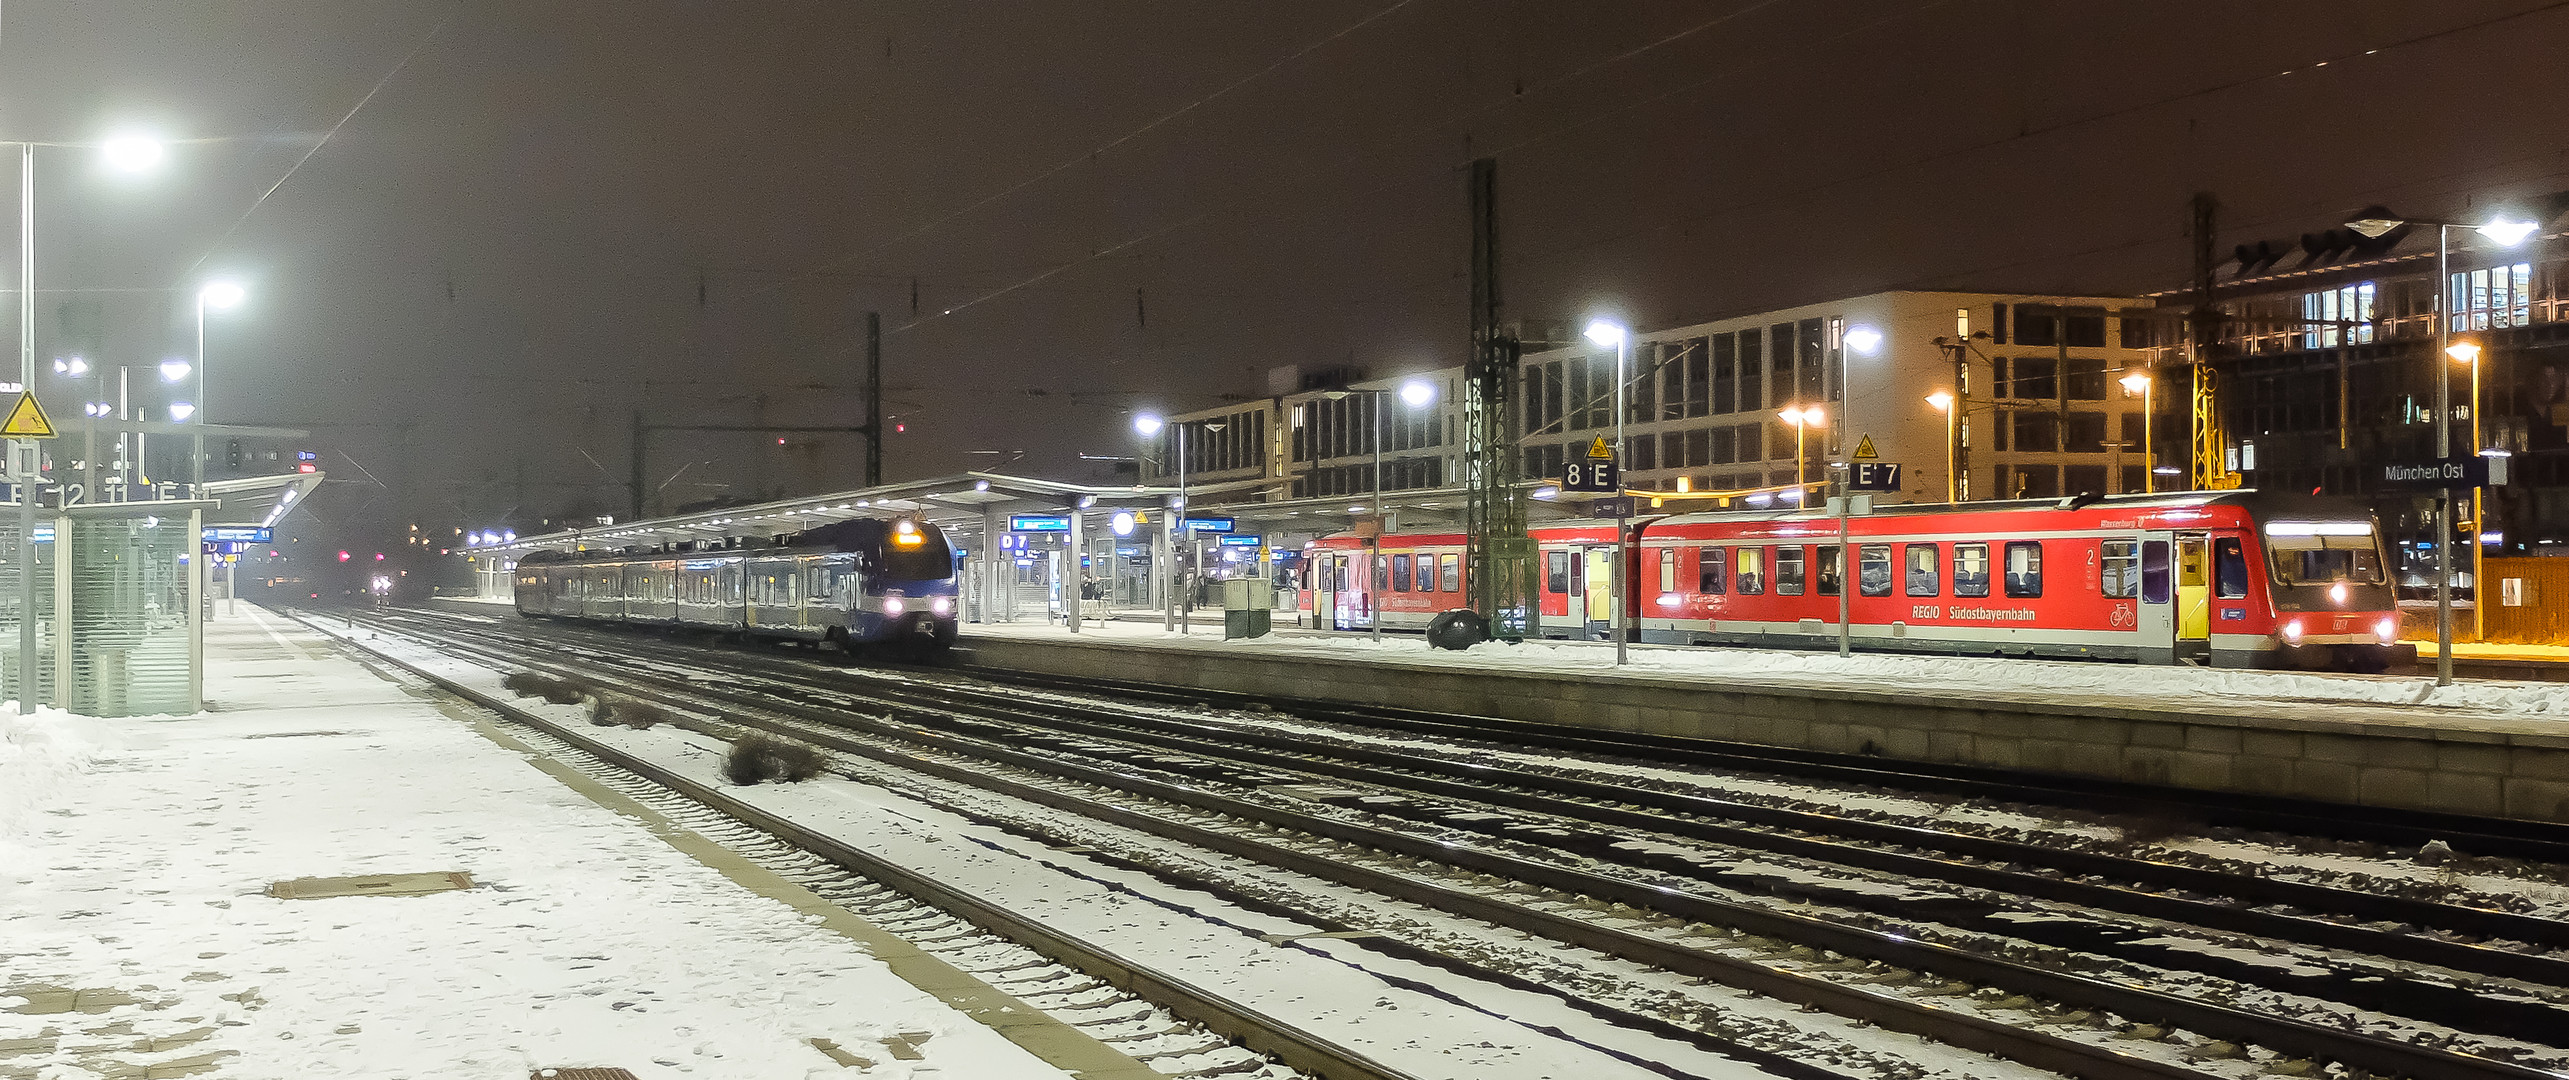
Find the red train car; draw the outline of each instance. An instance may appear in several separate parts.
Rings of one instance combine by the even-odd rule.
[[[1637,519],[1627,594],[1645,642],[1814,648],[1835,645],[1846,561],[1854,564],[1848,624],[1854,647],[1870,650],[2373,671],[2414,660],[2414,649],[2399,644],[2396,603],[2377,524],[2364,506],[2344,499],[2240,491],[1886,507],[1850,520],[1843,550],[1836,519],[1818,511],[1726,512]],[[1421,628],[1434,613],[1463,605],[1461,534],[1384,536],[1378,573],[1366,581],[1364,540],[1341,534],[1311,544],[1306,606],[1317,625],[1361,630],[1379,613],[1387,628]],[[1542,634],[1553,637],[1608,638],[1614,537],[1611,524],[1573,523],[1534,530],[1543,558]]]

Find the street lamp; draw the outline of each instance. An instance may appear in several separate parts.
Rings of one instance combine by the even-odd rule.
[[[1947,475],[1948,503],[1958,502],[1958,485],[1955,473],[1956,414],[1955,399],[1951,393],[1940,390],[1927,395],[1925,400],[1944,416]]]
[[[1870,357],[1877,354],[1885,338],[1880,331],[1869,326],[1859,324],[1845,328],[1841,335],[1839,386],[1839,406],[1835,442],[1841,454],[1848,453],[1847,426],[1850,422],[1852,399],[1851,356],[1857,354]]]
[[[1381,603],[1385,577],[1379,543],[1384,518],[1382,472],[1383,415],[1385,398],[1396,393],[1405,406],[1421,410],[1434,402],[1437,390],[1433,383],[1422,379],[1410,379],[1397,388],[1325,391],[1321,396],[1330,400],[1342,400],[1358,393],[1370,394],[1372,439],[1372,477],[1371,514],[1374,520],[1375,535],[1369,539],[1369,563],[1365,580],[1369,583],[1369,637],[1378,643],[1381,638]]]
[[[1825,411],[1816,406],[1805,407],[1796,405],[1789,405],[1778,412],[1779,417],[1794,426],[1796,434],[1796,505],[1803,505],[1807,503],[1806,452],[1805,440],[1808,428],[1826,423]]]
[[[2153,440],[2155,421],[2153,405],[2154,393],[2154,379],[2147,371],[2134,371],[2123,376],[2119,381],[2128,394],[2139,393],[2144,399],[2144,421],[2145,493],[2155,493],[2156,463]]]
[[[19,641],[17,702],[20,715],[33,715],[37,694],[38,667],[36,626],[38,595],[35,568],[36,513],[33,488],[41,465],[41,450],[37,440],[21,439],[13,441],[15,492],[18,501]],[[34,166],[35,142],[19,141],[20,167],[19,277],[20,385],[24,393],[33,396],[37,373],[34,346],[34,298],[37,285],[34,271],[35,177]],[[122,136],[107,143],[109,164],[123,171],[146,169],[161,158],[157,142]],[[66,655],[57,662],[70,662]]]
[[[2540,227],[2535,222],[2496,215],[2481,225],[2403,217],[2376,205],[2357,212],[2344,223],[2348,229],[2370,238],[2379,238],[2406,225],[2434,225],[2437,237],[2436,285],[2438,301],[2435,310],[2438,356],[2450,350],[2453,318],[2452,288],[2449,266],[2450,235],[2454,228],[2468,228],[2508,248],[2520,243]],[[2438,686],[2450,685],[2453,679],[2451,578],[2452,574],[2452,522],[2451,489],[2442,487],[2436,496]],[[2449,369],[2439,360],[2436,364],[2436,455],[2439,460],[2450,455],[2450,402]]]
[[[1183,509],[1185,501],[1184,425],[1179,425],[1174,431],[1174,461],[1178,483],[1178,497],[1166,516],[1167,540],[1163,547],[1160,569],[1160,590],[1163,598],[1164,632],[1177,630],[1174,573],[1175,549],[1183,524]],[[1133,429],[1144,439],[1156,438],[1166,425],[1166,421],[1155,413],[1143,412],[1133,418]]]
[[[2469,403],[2471,422],[2470,448],[2475,455],[2487,450],[2482,433],[2480,410],[2481,360],[2484,351],[2478,343],[2464,338],[2446,346],[2445,354],[2455,361],[2469,365],[2471,384]],[[2472,489],[2471,534],[2471,568],[2474,581],[2474,641],[2485,637],[2485,595],[2481,587],[2484,550],[2483,488],[2476,486]]]
[[[203,285],[197,292],[195,308],[196,347],[195,376],[195,408],[190,412],[204,412],[210,424],[211,412],[205,376],[208,364],[205,343],[205,317],[208,310],[222,311],[235,307],[245,299],[246,293],[243,287],[234,282],[218,280]],[[197,490],[191,494],[202,496],[206,455],[204,431],[200,428],[193,437],[192,480]],[[164,373],[168,373],[169,365],[163,364]]]
[[[1616,647],[1615,665],[1621,666],[1627,661],[1626,598],[1626,565],[1629,560],[1628,518],[1631,505],[1620,488],[1625,442],[1625,385],[1631,335],[1625,326],[1603,319],[1595,319],[1585,328],[1584,336],[1599,346],[1612,346],[1616,351],[1615,381],[1613,399],[1615,434],[1613,452],[1619,489],[1614,493],[1617,531],[1615,557],[1610,573],[1611,594],[1609,606],[1609,615]]]

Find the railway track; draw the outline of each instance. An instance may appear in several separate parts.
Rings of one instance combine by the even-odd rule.
[[[2175,993],[2077,973],[2078,961],[2102,956],[2109,972],[2168,961],[2165,948],[2097,935],[2097,920],[2035,920],[1988,901],[1999,892],[2120,914],[2124,930],[2155,934],[2156,922],[2264,937],[2250,946],[2310,953],[2367,949],[2444,969],[2420,976],[2386,964],[2340,979],[2241,980],[2284,1007],[2344,1005],[2514,1035],[2559,1030],[2557,962],[2538,950],[2450,940],[2456,934],[2511,933],[2532,945],[2559,931],[2555,922],[2267,882],[2225,882],[2192,868],[2072,860],[2069,870],[2032,861],[2058,854],[1851,821],[1831,822],[1518,770],[1496,783],[1487,764],[1387,760],[1287,735],[1248,736],[1237,724],[1206,732],[1125,704],[1034,701],[1009,687],[925,686],[771,657],[680,648],[688,663],[721,666],[736,685],[716,690],[680,678],[628,671],[628,686],[794,723],[797,736],[876,761],[915,764],[924,746],[964,756],[947,779],[988,785],[991,762],[1046,778],[1030,786],[1065,809],[1064,784],[1087,784],[1110,796],[1076,803],[1083,814],[1138,796],[1198,814],[1535,886],[1580,903],[1597,900],[1780,943],[1783,952],[1819,950],[1870,966],[1865,978],[1926,982],[1930,1003],[1960,987],[2069,1014],[2103,1013],[2181,1029],[2207,1041],[2216,1056],[2244,1046],[2345,1064],[2377,1074],[2431,1076],[2546,1075],[2481,1056],[2200,1000],[2201,982]],[[1773,979],[1771,975],[1705,961],[1706,949],[1635,934],[1603,935],[1575,918],[1545,920],[1454,890],[1410,900],[1513,924],[1638,962],[1717,980]],[[1882,893],[1806,879],[1760,890],[1756,872],[1706,871],[1703,850],[1671,853],[1668,844],[1716,844],[1957,886],[1952,896]],[[1879,992],[1850,1002],[1806,974],[1801,983],[1758,986],[1759,991],[1894,1027],[1945,1007],[1887,1017]],[[1930,1034],[2079,1076],[2111,1068],[2057,1045],[2002,1045],[1995,1031]],[[2204,964],[2224,949],[2176,950],[2204,978],[2230,978],[2309,963]],[[1835,918],[1814,918],[1720,896],[1771,896],[1838,909]],[[1300,871],[1399,895],[1401,888],[1342,867],[1299,865]],[[1187,843],[1220,846],[1165,812],[1158,823],[1124,822]],[[486,635],[479,648],[506,650],[515,636],[447,623],[445,634]],[[608,656],[633,637],[585,632],[547,638],[592,641]],[[2402,916],[2427,932],[2391,933],[2362,923]],[[1655,857],[1637,857],[1623,836],[1654,833]],[[2521,980],[2492,999],[2485,979]],[[861,732],[871,745],[821,729],[824,725]],[[2545,1041],[2506,1049],[2543,1058]],[[891,721],[851,710],[901,709]]]

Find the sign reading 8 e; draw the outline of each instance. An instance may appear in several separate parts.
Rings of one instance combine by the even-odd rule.
[[[1619,471],[1616,462],[1610,459],[1574,459],[1565,464],[1562,482],[1562,490],[1572,492],[1611,492],[1619,490]]]

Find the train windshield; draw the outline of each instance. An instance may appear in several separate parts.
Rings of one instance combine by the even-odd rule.
[[[2341,581],[2359,584],[2380,584],[2385,580],[2384,563],[2375,529],[2370,521],[2276,521],[2265,525],[2266,543],[2276,579],[2288,585],[2326,585]]]
[[[932,525],[902,520],[894,523],[887,531],[884,547],[884,575],[888,580],[903,581],[940,580],[953,574],[953,556],[941,531]]]

